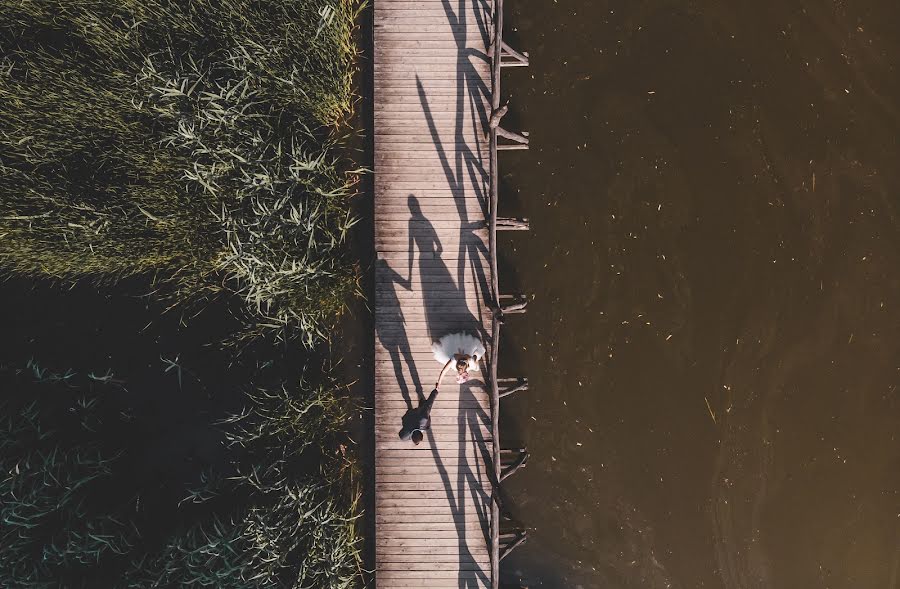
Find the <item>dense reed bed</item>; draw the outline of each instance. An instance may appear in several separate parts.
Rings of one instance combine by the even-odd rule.
[[[247,335],[287,332],[310,344],[323,335],[356,287],[356,274],[343,245],[353,221],[348,208],[356,176],[341,151],[342,124],[353,108],[352,79],[356,50],[352,40],[358,0],[237,0],[177,2],[158,0],[0,0],[0,265],[9,273],[67,281],[88,280],[107,284],[132,275],[153,276],[157,294],[183,306],[223,294],[242,298]]]
[[[331,389],[333,381],[314,386],[305,382],[270,394],[260,390],[250,397],[246,411],[219,422],[223,441],[239,447],[228,455],[228,466],[201,478],[201,484],[184,492],[179,520],[160,535],[152,514],[143,513],[140,504],[145,485],[135,484],[127,474],[143,452],[141,437],[129,433],[128,404],[122,400],[126,383],[108,375],[57,374],[33,363],[23,370],[0,370],[4,402],[0,407],[0,513],[3,525],[0,531],[0,586],[37,588],[103,586],[129,588],[170,587],[253,588],[257,587],[348,588],[358,583],[359,539],[355,518],[356,496],[351,484],[352,465],[333,448],[346,423],[347,407]],[[318,469],[297,468],[297,463],[317,463]]]

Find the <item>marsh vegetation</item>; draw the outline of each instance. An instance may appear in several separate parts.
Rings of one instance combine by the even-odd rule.
[[[310,345],[323,334],[355,287],[355,272],[342,247],[354,221],[348,207],[356,175],[341,154],[341,125],[352,110],[353,26],[359,8],[356,0],[187,2],[88,0],[58,2],[3,0],[0,4],[0,167],[0,263],[9,273],[67,281],[85,280],[108,284],[131,275],[153,276],[157,294],[184,306],[220,295],[241,297],[247,335],[287,329]]]
[[[0,533],[0,582],[7,587],[104,586],[117,587],[351,587],[356,580],[358,559],[355,492],[351,486],[352,464],[340,454],[328,451],[346,425],[347,406],[325,382],[316,388],[306,383],[271,394],[261,391],[251,396],[250,409],[214,423],[223,444],[239,447],[223,456],[224,464],[183,478],[183,495],[175,512],[179,518],[162,526],[152,520],[162,511],[141,505],[142,494],[148,492],[148,480],[134,474],[148,450],[145,437],[133,429],[134,409],[127,383],[110,373],[58,373],[32,362],[21,368],[5,367],[0,373],[3,390],[0,429],[0,485],[2,529]]]
[[[353,587],[359,576],[358,487],[346,430],[352,411],[345,388],[332,373],[328,337],[357,288],[357,270],[346,243],[355,221],[350,209],[359,173],[344,144],[354,103],[355,22],[362,4],[356,0],[219,1],[105,0],[0,0],[0,269],[6,331],[0,363],[0,585],[12,587]]]

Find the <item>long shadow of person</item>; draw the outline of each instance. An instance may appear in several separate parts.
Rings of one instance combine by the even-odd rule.
[[[409,291],[411,287],[411,279],[402,276],[392,268],[386,260],[378,259],[376,263],[376,281],[379,297],[378,316],[376,322],[376,336],[381,345],[388,350],[392,363],[393,369],[408,411],[412,410],[412,401],[404,368],[404,361],[416,394],[420,402],[425,398],[405,328],[405,320],[395,284]]]
[[[465,332],[483,336],[483,324],[472,314],[467,300],[464,276],[457,282],[442,258],[443,248],[434,225],[424,216],[419,200],[411,193],[408,197],[408,207],[411,215],[408,222],[409,240],[409,251],[408,270],[411,277],[415,258],[418,258],[419,277],[423,299],[423,307],[430,337],[435,340],[450,331]]]

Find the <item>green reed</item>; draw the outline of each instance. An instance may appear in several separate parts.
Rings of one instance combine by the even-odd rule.
[[[288,331],[309,344],[322,337],[356,287],[356,270],[346,256],[346,236],[355,221],[348,211],[357,173],[349,164],[339,138],[353,104],[354,23],[360,7],[358,0],[230,0],[179,2],[156,0],[0,0],[0,265],[7,273],[66,281],[88,280],[108,284],[133,275],[153,276],[158,292],[184,306],[224,294],[242,298],[248,335]]]
[[[359,495],[352,482],[353,466],[333,448],[346,426],[350,408],[339,399],[337,386],[327,375],[318,386],[306,381],[271,392],[257,391],[247,397],[247,409],[219,424],[230,449],[225,456],[233,472],[203,472],[199,487],[188,488],[180,509],[184,523],[172,522],[173,532],[159,542],[147,543],[136,509],[140,497],[121,496],[116,478],[142,453],[127,445],[113,454],[101,444],[110,445],[111,425],[121,416],[115,404],[107,404],[122,392],[119,379],[67,372],[61,375],[32,362],[13,377],[0,369],[6,402],[0,406],[0,529],[0,586],[36,588],[83,585],[93,574],[121,580],[112,587],[324,588],[347,589],[358,585],[361,541],[357,521]]]
[[[72,443],[47,427],[36,401],[17,408],[4,405],[0,411],[0,527],[0,585],[7,587],[40,588],[59,586],[61,572],[94,567],[109,555],[127,555],[137,535],[135,530],[117,513],[99,513],[87,506],[91,493],[110,481],[118,455],[104,455],[97,444],[88,442]],[[65,382],[60,378],[53,383]]]
[[[257,498],[258,505],[250,508],[237,519],[226,522],[220,519],[191,527],[171,539],[160,553],[152,557],[135,561],[133,569],[126,574],[124,586],[131,588],[180,587],[255,588],[281,587],[299,589],[343,589],[357,586],[359,569],[359,540],[354,516],[355,503],[348,504],[341,498],[347,493],[335,484],[319,480],[307,479],[295,483],[273,486]]]

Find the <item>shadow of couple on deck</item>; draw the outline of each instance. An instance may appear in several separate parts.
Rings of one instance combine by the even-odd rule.
[[[408,410],[413,410],[410,383],[420,404],[425,400],[424,390],[407,330],[407,319],[403,312],[404,300],[423,310],[428,335],[433,342],[451,331],[471,333],[483,340],[486,335],[482,322],[470,311],[466,290],[464,266],[460,268],[461,279],[455,280],[442,258],[443,248],[436,229],[423,212],[419,201],[412,193],[407,200],[410,213],[408,222],[409,252],[406,277],[392,267],[387,259],[379,258],[376,263],[376,279],[378,284],[380,320],[376,323],[379,340],[389,353],[396,378]],[[489,286],[483,268],[474,265],[471,269],[484,290]],[[430,353],[421,347],[423,342],[416,341],[416,350],[421,361],[423,353]],[[482,224],[471,224],[462,230],[470,232]],[[414,267],[416,258],[419,262],[414,275]],[[461,236],[461,248],[465,238]]]
[[[447,219],[455,215],[437,214],[443,211],[455,211],[455,206],[444,199],[432,198],[419,199],[411,193],[407,199],[408,211],[408,255],[405,266],[406,276],[394,268],[403,261],[382,259],[377,260],[377,279],[379,290],[379,340],[389,353],[394,374],[407,407],[403,425],[420,419],[422,411],[428,406],[417,362],[425,362],[434,369],[435,377],[442,367],[432,357],[431,343],[450,332],[471,333],[486,342],[485,323],[475,315],[485,312],[489,281],[484,269],[485,260],[483,242],[475,232],[485,224]],[[490,451],[484,438],[491,419],[474,391],[487,387],[482,380],[475,377],[459,386],[458,395],[436,396],[436,405],[456,403],[458,410],[455,415],[444,410],[435,421],[437,432],[428,427],[422,431],[441,482],[439,487],[422,488],[422,495],[443,504],[434,494],[439,492],[446,497],[459,538],[460,587],[478,586],[489,581],[478,567],[479,557],[489,544],[485,535],[478,535],[478,541],[471,545],[472,522],[486,522],[489,517],[489,496],[482,484],[491,475],[481,470],[491,464]],[[445,253],[436,224],[446,233],[447,224],[459,225],[459,262],[456,277],[445,262]],[[411,335],[423,317],[428,340]],[[405,317],[403,308],[415,309],[416,317]],[[455,448],[452,454],[438,448]],[[417,407],[413,405],[413,391],[418,401]],[[476,312],[470,308],[474,301]]]

